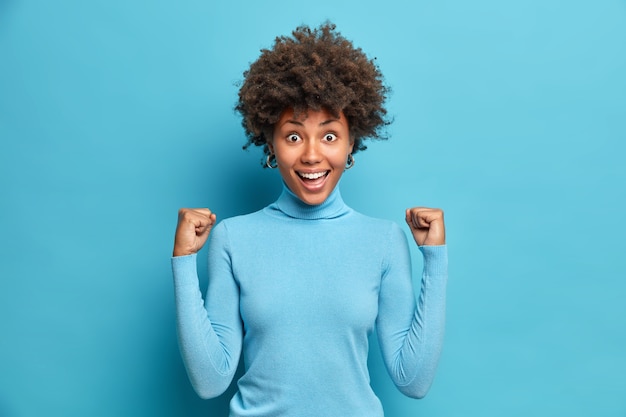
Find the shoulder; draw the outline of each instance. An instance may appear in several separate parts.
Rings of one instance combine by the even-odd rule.
[[[378,257],[381,266],[382,276],[387,276],[391,271],[400,270],[406,270],[406,266],[410,264],[410,250],[406,234],[399,224],[391,220],[372,217],[355,212],[355,218],[360,224],[361,235],[357,239],[360,248],[370,256]]]
[[[222,247],[230,250],[234,247],[238,247],[242,241],[251,241],[256,240],[255,236],[263,233],[259,231],[263,223],[260,219],[259,211],[247,214],[229,217],[218,221],[213,227],[209,236],[210,248]]]
[[[353,210],[350,217],[352,222],[360,228],[369,233],[377,237],[381,243],[389,243],[396,244],[406,242],[406,236],[400,225],[393,221],[386,219],[372,217]]]
[[[223,219],[220,223],[224,224],[224,227],[230,228],[231,227],[236,227],[240,225],[244,225],[255,222],[259,222],[259,217],[263,217],[263,210],[259,210],[251,213],[230,217]]]
[[[395,222],[391,220],[369,216],[362,213],[351,208],[351,216],[353,221],[381,228],[391,230],[389,229],[401,230],[400,226]]]
[[[271,223],[271,219],[265,214],[263,209],[255,212],[226,218],[219,221],[214,227],[210,234],[227,235],[231,238],[242,236],[246,239],[250,233],[256,234],[268,227],[268,223]]]

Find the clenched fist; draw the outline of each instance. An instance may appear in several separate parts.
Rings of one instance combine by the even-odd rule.
[[[443,211],[439,209],[428,208],[424,207],[416,207],[406,210],[406,221],[412,232],[415,242],[420,246],[433,246],[445,244],[445,229]]]
[[[216,220],[216,216],[209,209],[203,208],[181,208],[178,214],[178,222],[175,237],[173,256],[183,256],[197,253],[202,247],[208,238],[210,231]]]

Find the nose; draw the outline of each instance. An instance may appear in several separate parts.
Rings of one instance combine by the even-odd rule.
[[[301,161],[306,164],[313,164],[321,162],[322,158],[322,155],[319,142],[315,140],[307,140],[304,144],[302,153],[301,157]]]

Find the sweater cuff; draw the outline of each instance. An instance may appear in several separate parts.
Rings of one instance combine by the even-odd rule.
[[[448,276],[448,254],[446,245],[439,245],[437,246],[419,246],[419,250],[422,252],[424,259],[424,273],[428,276]]]
[[[194,254],[189,255],[172,257],[171,262],[175,286],[178,287],[188,285],[198,285],[197,270],[197,263],[196,265],[197,254]]]

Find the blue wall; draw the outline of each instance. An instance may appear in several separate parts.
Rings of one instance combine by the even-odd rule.
[[[372,144],[341,181],[344,200],[361,212],[402,222],[404,208],[414,204],[440,206],[446,210],[451,261],[447,338],[440,369],[430,394],[420,402],[403,397],[389,384],[376,349],[371,356],[372,380],[389,416],[626,416],[626,265],[623,238],[626,233],[626,3],[622,0],[501,2],[496,0],[423,2],[353,0],[308,2],[245,2],[81,0],[38,1],[0,0],[0,416],[225,416],[230,393],[215,400],[199,401],[189,386],[176,346],[170,259],[178,206],[209,206],[222,218],[254,210],[273,200],[281,185],[277,173],[259,168],[260,150],[242,151],[243,134],[233,110],[237,83],[249,62],[279,34],[285,34],[301,23],[316,25],[328,18],[378,61],[394,91],[388,106],[395,119],[388,142]]]

